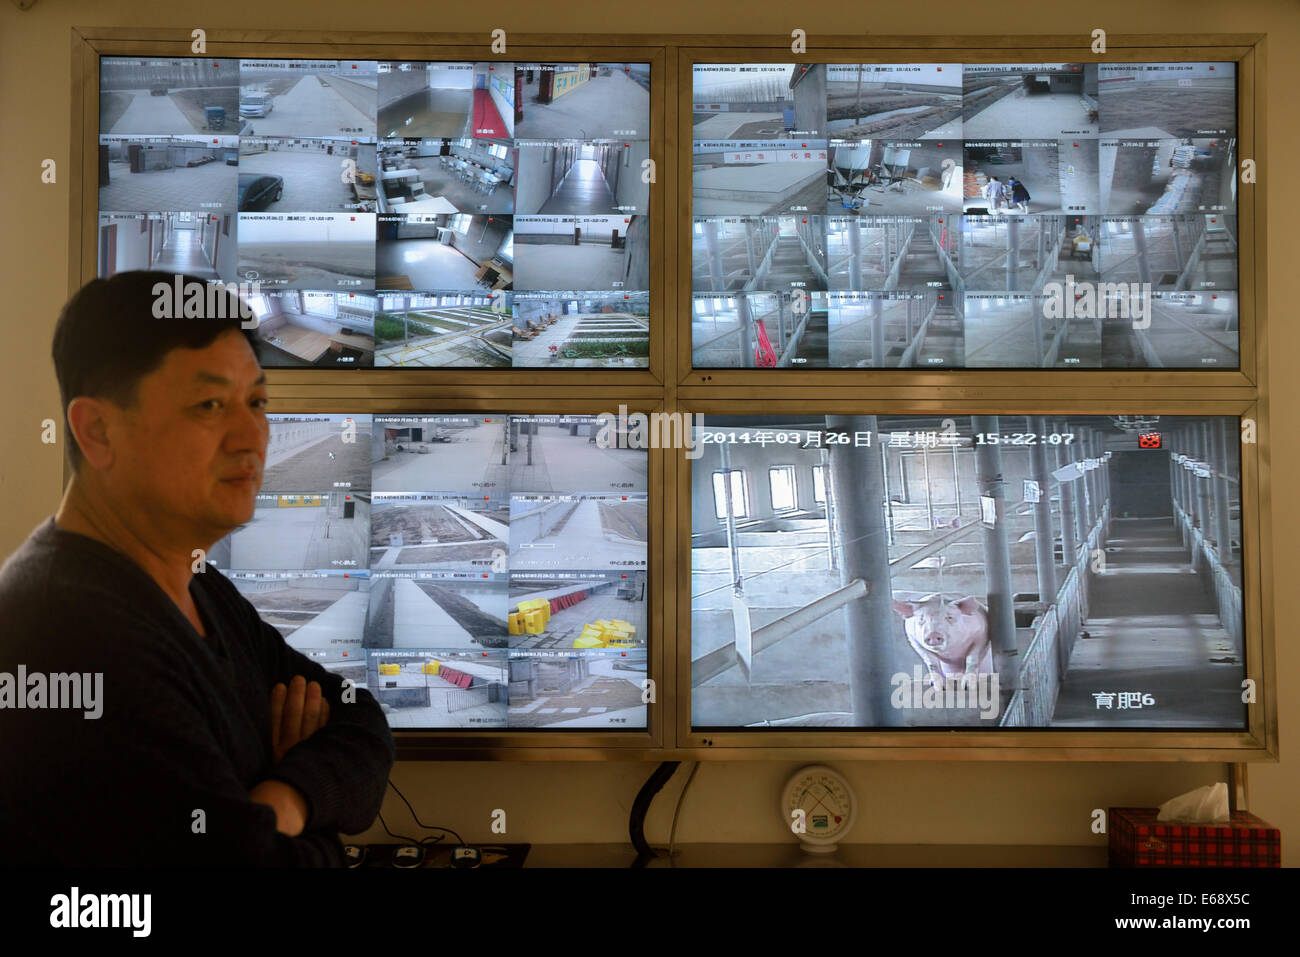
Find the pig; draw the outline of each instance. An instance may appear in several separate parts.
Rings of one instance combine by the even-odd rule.
[[[903,619],[908,641],[928,668],[932,686],[942,689],[947,678],[958,677],[964,686],[974,684],[977,674],[992,674],[992,649],[988,634],[987,605],[974,595],[950,602],[937,593],[916,601],[892,601],[893,608]]]

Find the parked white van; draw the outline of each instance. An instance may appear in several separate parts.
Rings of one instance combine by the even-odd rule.
[[[239,112],[241,117],[264,117],[272,111],[272,97],[269,93],[257,91],[241,92]]]

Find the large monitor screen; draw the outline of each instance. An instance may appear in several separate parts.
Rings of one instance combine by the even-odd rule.
[[[690,461],[690,617],[692,726],[698,730],[785,728],[1245,729],[1241,555],[1241,421],[1234,417],[1159,415],[940,416],[800,415],[702,416],[694,432],[698,455]]]
[[[1149,63],[879,64],[696,64],[693,69],[692,164],[692,349],[695,368],[873,368],[1238,369],[1235,63],[1198,61]]]
[[[648,63],[560,63],[102,57],[100,61],[98,276],[136,268],[179,273],[248,286],[263,366],[273,368],[645,368],[649,359],[649,248],[650,71]]]
[[[374,694],[395,729],[645,729],[648,631],[648,451],[615,441],[616,429],[602,416],[559,414],[299,414],[272,414],[264,480],[253,519],[214,545],[208,556],[291,646]]]

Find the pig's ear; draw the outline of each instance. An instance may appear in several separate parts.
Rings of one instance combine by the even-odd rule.
[[[892,605],[895,612],[905,619],[912,617],[915,613],[915,607],[913,603],[893,600]]]
[[[974,614],[977,609],[981,611],[987,612],[987,607],[984,602],[975,596],[968,596],[956,602],[955,606],[965,614]]]

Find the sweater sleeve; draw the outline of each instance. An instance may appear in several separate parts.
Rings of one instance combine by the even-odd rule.
[[[349,700],[344,702],[345,680],[289,646],[277,629],[262,620],[250,603],[240,595],[259,638],[258,656],[264,664],[268,688],[278,682],[289,683],[296,674],[318,682],[331,709],[328,724],[290,749],[267,776],[291,785],[303,794],[308,806],[307,828],[330,828],[351,834],[360,833],[372,825],[381,808],[395,754],[394,740],[386,718],[377,701],[364,688],[346,688]]]
[[[86,613],[76,611],[58,616],[58,629],[67,632],[58,652],[27,659],[43,669],[101,674],[100,715],[89,720],[76,710],[19,711],[8,714],[6,746],[15,768],[24,768],[21,795],[32,804],[29,819],[50,822],[36,840],[24,840],[30,854],[46,865],[237,867],[342,866],[343,858],[337,834],[316,831],[293,838],[276,831],[274,810],[253,801],[216,732],[205,693],[163,636],[152,635],[142,619],[135,630],[104,626],[109,614],[91,621]]]

